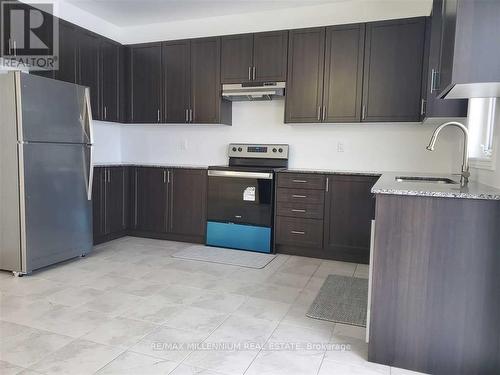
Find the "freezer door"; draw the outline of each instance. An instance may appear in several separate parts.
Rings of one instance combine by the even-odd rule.
[[[88,253],[92,247],[92,231],[91,202],[88,198],[89,178],[88,161],[90,157],[90,146],[74,144],[31,143],[20,145],[21,151],[24,161],[23,179],[25,210],[25,272],[30,272],[35,269]]]
[[[21,118],[22,129],[19,133],[19,141],[30,142],[86,143],[92,143],[90,134],[88,116],[90,116],[85,87],[27,74],[19,74],[19,82]]]

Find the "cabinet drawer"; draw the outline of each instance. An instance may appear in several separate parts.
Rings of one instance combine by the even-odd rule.
[[[303,203],[305,204],[297,203],[277,202],[277,215],[282,216],[302,218],[315,219],[323,219],[323,212],[324,206],[320,204],[311,204]]]
[[[325,176],[318,174],[306,174],[284,173],[278,173],[278,181],[277,183],[278,187],[291,188],[310,189],[325,190]]]
[[[316,204],[323,205],[324,201],[324,190],[296,189],[279,188],[277,191],[277,202],[297,203],[304,204]]]
[[[279,244],[297,246],[308,246],[318,248],[322,247],[323,237],[323,221],[314,219],[302,219],[278,216],[276,224],[276,243]]]

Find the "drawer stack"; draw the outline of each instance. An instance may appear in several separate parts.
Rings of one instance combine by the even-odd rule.
[[[277,245],[284,245],[302,247],[308,247],[321,248],[323,244],[323,230],[324,206],[326,179],[324,175],[318,174],[278,173],[277,185],[276,222],[276,235],[275,240]]]

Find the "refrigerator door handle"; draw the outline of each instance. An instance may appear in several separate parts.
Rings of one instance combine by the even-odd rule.
[[[92,198],[92,193],[94,172],[93,161],[93,142],[94,140],[93,135],[93,131],[92,114],[90,98],[90,92],[89,88],[85,88],[85,109],[86,113],[85,117],[86,125],[84,131],[86,132],[88,139],[89,156],[88,161],[88,175],[87,198],[90,201]]]

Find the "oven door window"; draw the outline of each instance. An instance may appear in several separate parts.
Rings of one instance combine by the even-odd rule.
[[[273,180],[230,177],[209,176],[208,191],[208,221],[228,222],[261,226],[270,227],[272,222],[273,192]]]

